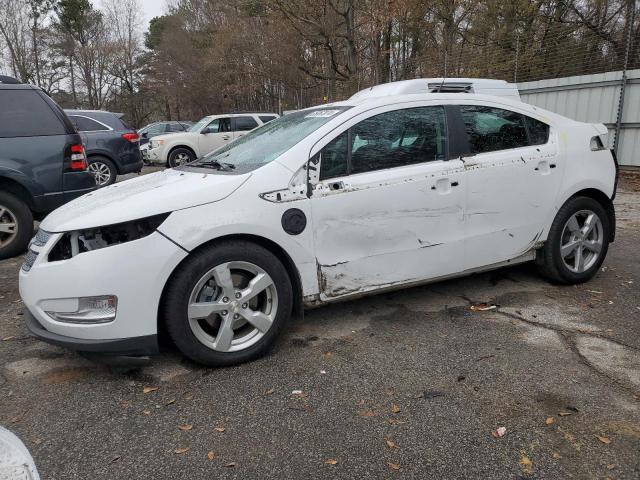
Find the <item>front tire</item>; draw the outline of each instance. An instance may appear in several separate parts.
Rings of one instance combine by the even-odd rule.
[[[592,198],[579,196],[569,199],[559,210],[551,226],[547,240],[544,246],[538,253],[537,263],[542,274],[553,282],[565,284],[576,284],[588,281],[597,273],[605,258],[608,250],[611,228],[608,215],[601,204]]]
[[[270,348],[290,317],[293,303],[292,285],[286,269],[277,257],[267,249],[248,241],[237,241],[210,245],[194,253],[179,267],[166,286],[161,313],[169,335],[180,351],[193,361],[211,367],[232,365],[249,361],[264,355]]]
[[[11,194],[6,192],[0,192],[0,260],[13,257],[25,251],[29,242],[33,235],[33,216],[31,210],[23,201]]]
[[[170,154],[168,160],[168,165],[171,169],[181,165],[192,162],[196,159],[195,154],[190,150],[186,148],[175,148]]]

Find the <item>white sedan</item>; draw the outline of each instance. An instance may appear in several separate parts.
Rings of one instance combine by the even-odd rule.
[[[165,333],[188,358],[208,366],[222,366],[250,360],[266,353],[293,313],[311,306],[534,260],[545,276],[555,282],[571,284],[589,280],[599,270],[615,231],[614,197],[617,169],[613,155],[606,147],[604,125],[580,123],[511,99],[464,93],[423,93],[388,96],[366,95],[289,114],[188,165],[116,184],[81,197],[50,214],[41,224],[20,274],[20,292],[26,306],[25,317],[30,331],[45,341],[79,350],[118,355],[148,355],[158,351],[158,335]]]

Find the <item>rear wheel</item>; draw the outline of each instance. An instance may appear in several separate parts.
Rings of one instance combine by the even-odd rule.
[[[188,163],[192,161],[196,158],[194,153],[190,150],[186,148],[175,148],[170,154],[168,160],[168,167],[172,168]]]
[[[116,181],[117,175],[117,170],[114,164],[108,159],[104,157],[97,156],[89,158],[87,170],[95,176],[96,184],[100,187],[108,186],[112,184]]]
[[[0,259],[10,258],[25,251],[29,242],[33,235],[33,216],[28,206],[20,199],[6,192],[0,192]]]
[[[559,211],[550,229],[549,235],[538,261],[542,273],[552,281],[569,284],[580,283],[590,280],[597,272],[605,258],[608,249],[611,227],[605,210],[600,203],[590,197],[574,197],[567,201]]]
[[[209,246],[193,254],[177,271],[167,285],[163,308],[163,314],[169,335],[183,354],[196,362],[209,366],[222,366],[240,363],[255,359],[267,352],[291,315],[292,305],[292,286],[286,270],[277,257],[263,247],[249,242],[240,241]]]

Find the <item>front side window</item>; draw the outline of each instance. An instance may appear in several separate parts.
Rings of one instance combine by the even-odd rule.
[[[203,133],[213,133],[230,132],[230,118],[220,118],[212,121],[207,125],[206,129],[201,132]]]
[[[530,145],[542,145],[547,143],[549,139],[550,127],[546,124],[542,122],[527,116],[525,116],[525,122],[529,133]]]
[[[507,110],[485,106],[463,105],[460,108],[470,145],[470,154],[475,154],[510,149],[529,146],[529,142],[523,116],[522,114]]]
[[[235,117],[232,119],[233,123],[233,131],[248,131],[253,129],[257,127],[258,125],[256,121],[253,117],[245,116],[243,117]]]
[[[385,169],[446,159],[447,140],[445,111],[443,107],[419,107],[383,113],[364,120],[339,136],[321,150],[321,179]]]
[[[70,115],[69,117],[75,125],[78,131],[82,132],[101,131],[106,131],[110,129],[102,124],[87,117],[81,116]]]

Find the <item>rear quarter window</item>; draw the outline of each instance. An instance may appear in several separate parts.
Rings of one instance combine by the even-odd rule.
[[[66,134],[66,129],[63,123],[36,90],[6,90],[2,89],[0,95],[0,138],[42,136],[62,135]]]

